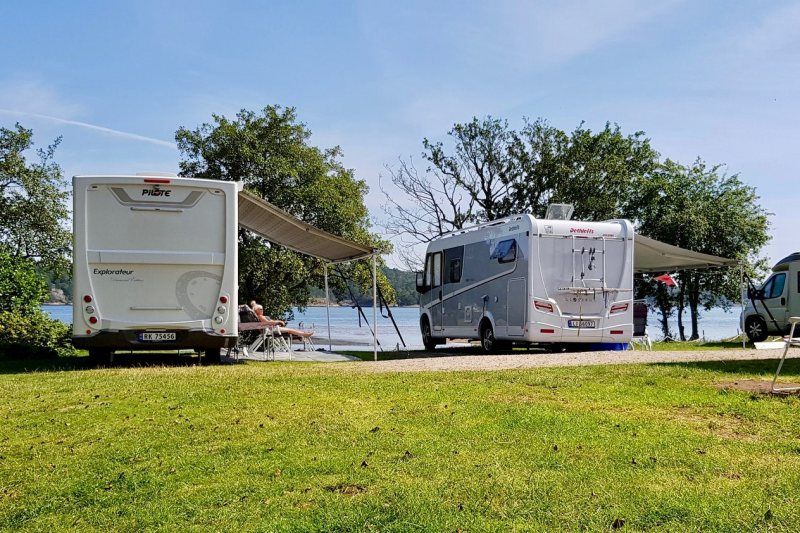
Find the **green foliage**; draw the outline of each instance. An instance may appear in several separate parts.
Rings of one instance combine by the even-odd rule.
[[[765,265],[757,259],[757,253],[769,240],[768,212],[759,204],[759,198],[754,188],[743,183],[738,175],[726,175],[721,165],[710,166],[698,159],[691,165],[683,165],[667,159],[632,191],[629,212],[634,213],[639,233],[687,249],[737,260],[751,276],[758,277]],[[680,336],[684,340],[682,313],[685,306],[690,309],[691,328],[690,339],[699,338],[698,323],[700,309],[709,309],[715,306],[729,307],[731,301],[739,301],[740,279],[739,268],[684,271],[678,275],[679,288],[671,291],[646,279],[640,287],[640,295],[655,297],[655,306],[662,311],[662,330],[666,334],[666,317],[675,307],[678,313]]]
[[[33,358],[75,354],[71,343],[71,330],[69,326],[52,318],[38,308],[24,312],[16,311],[0,311],[0,355],[15,358]]]
[[[34,262],[30,259],[12,254],[6,245],[0,245],[0,312],[24,312],[36,309],[45,300],[47,293],[47,285],[37,272]]]
[[[67,200],[70,194],[60,168],[53,160],[55,150],[60,142],[60,137],[47,147],[36,152],[38,160],[32,163],[26,159],[25,152],[33,148],[33,131],[16,124],[14,129],[0,128],[0,242],[8,246],[13,255],[40,260],[52,270],[64,272],[68,265],[68,257],[71,246],[71,233],[66,227],[68,216]]]
[[[383,272],[389,282],[394,289],[396,297],[396,304],[402,306],[418,305],[419,301],[419,295],[416,291],[416,273],[408,271],[385,267]]]
[[[195,178],[242,181],[247,189],[303,220],[326,231],[384,251],[390,251],[390,244],[370,232],[369,214],[362,199],[368,190],[365,182],[356,178],[353,170],[345,168],[340,161],[341,153],[339,147],[323,150],[308,144],[311,132],[297,120],[295,109],[269,105],[259,113],[242,109],[232,120],[220,115],[213,115],[213,123],[206,123],[193,130],[180,128],[175,135],[183,158],[180,165],[182,175]],[[322,265],[320,261],[282,248],[242,231],[240,235],[240,293],[243,302],[253,298],[261,302],[272,316],[290,315],[292,304],[302,308],[308,303],[311,287],[322,285]],[[346,267],[352,276],[365,287],[372,283],[368,265],[359,264]],[[393,293],[384,278],[380,278],[387,298]]]

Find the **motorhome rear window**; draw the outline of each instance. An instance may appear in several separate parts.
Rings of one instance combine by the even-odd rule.
[[[495,247],[489,259],[497,259],[499,263],[503,263],[514,262],[516,259],[516,254],[517,248],[515,239],[507,239],[499,242]]]

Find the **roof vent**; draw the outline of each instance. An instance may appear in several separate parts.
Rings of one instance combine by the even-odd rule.
[[[550,204],[548,207],[544,218],[554,220],[571,220],[574,210],[574,206],[571,204]]]

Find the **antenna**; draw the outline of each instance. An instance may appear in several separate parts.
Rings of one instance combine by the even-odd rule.
[[[550,204],[548,207],[544,218],[554,220],[570,220],[573,214],[574,210],[574,206],[571,204]]]

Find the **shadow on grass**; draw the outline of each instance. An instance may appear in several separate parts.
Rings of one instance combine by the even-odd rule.
[[[105,362],[98,364],[90,360],[87,355],[81,355],[61,357],[35,358],[13,358],[5,356],[0,356],[0,374],[10,374],[46,371],[79,371],[100,368],[128,368],[151,367],[186,367],[208,364],[201,361],[200,357],[195,354],[159,353],[138,352],[115,354],[112,362]]]
[[[772,359],[746,360],[712,361],[678,362],[664,363],[652,363],[656,366],[674,367],[681,367],[689,369],[698,369],[733,375],[756,375],[773,376],[779,363],[779,359],[774,358]],[[800,376],[800,358],[792,358],[788,357],[785,362],[781,372],[781,377]]]

